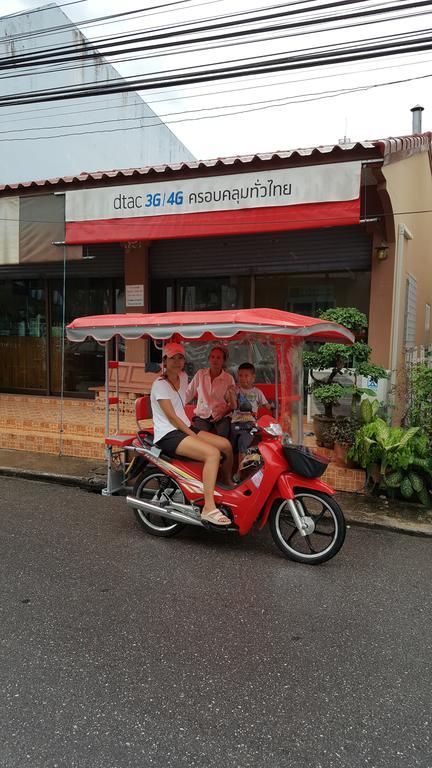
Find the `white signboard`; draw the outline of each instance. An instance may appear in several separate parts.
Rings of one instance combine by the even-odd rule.
[[[327,202],[338,202],[354,200],[359,198],[361,162],[341,162],[341,163],[201,178],[178,180],[70,191],[66,193],[66,222],[111,220],[138,217],[157,216],[292,205]]]
[[[125,299],[126,307],[144,307],[144,285],[126,285],[125,294]]]

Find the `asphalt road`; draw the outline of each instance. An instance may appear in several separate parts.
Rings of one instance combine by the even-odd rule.
[[[351,528],[344,549],[328,564],[314,568],[285,561],[266,532],[240,539],[193,529],[167,541],[144,534],[121,498],[107,499],[81,490],[0,477],[1,520],[0,745],[0,768],[184,768],[336,768],[432,768],[431,598],[432,564],[430,539]]]

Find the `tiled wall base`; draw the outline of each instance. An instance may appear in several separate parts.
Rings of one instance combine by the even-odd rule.
[[[103,400],[93,400],[65,399],[62,406],[61,398],[0,394],[0,448],[11,449],[102,460],[104,456],[105,412]],[[332,461],[321,479],[336,490],[360,493],[364,490],[365,474],[362,470],[356,470],[340,467]],[[121,399],[120,418],[120,432],[135,433],[134,401],[125,397]],[[116,430],[115,407],[111,407],[110,430],[113,435]],[[322,448],[318,450],[333,459],[333,452]],[[305,443],[314,446],[314,437],[307,437]]]
[[[332,486],[336,490],[341,491],[361,493],[365,493],[365,471],[361,469],[352,469],[339,465],[335,462],[333,450],[316,446],[315,437],[312,435],[304,438],[305,445],[316,449],[320,454],[324,454],[331,460],[326,471],[320,479]],[[311,424],[305,425],[305,432],[310,431]]]
[[[333,488],[338,491],[361,493],[365,493],[365,472],[360,469],[351,469],[338,466],[332,461],[321,478],[322,481],[327,483]]]
[[[97,401],[65,399],[62,406],[60,398],[0,394],[0,447],[4,448],[85,458],[104,459],[105,412]],[[128,412],[121,416],[120,427],[121,431],[134,433],[136,428],[132,405]],[[116,430],[115,409],[111,407],[110,430],[113,434]]]

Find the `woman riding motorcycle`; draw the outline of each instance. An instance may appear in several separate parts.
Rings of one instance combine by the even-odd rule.
[[[217,526],[228,526],[232,522],[217,508],[214,497],[215,486],[220,464],[221,453],[226,457],[221,470],[221,478],[225,485],[234,487],[231,480],[233,460],[231,443],[224,437],[211,433],[196,426],[191,427],[191,423],[184,409],[187,399],[188,383],[187,376],[183,369],[185,362],[185,352],[183,346],[175,342],[170,342],[163,349],[163,374],[153,383],[150,396],[154,428],[154,442],[163,452],[170,456],[182,456],[203,462],[204,504],[201,515],[202,520]]]

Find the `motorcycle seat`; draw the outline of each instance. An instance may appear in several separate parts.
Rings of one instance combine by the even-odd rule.
[[[145,431],[138,432],[134,441],[133,440],[133,445],[137,447],[144,447],[150,449],[153,447],[159,448],[155,446],[152,439],[152,435]],[[159,457],[166,461],[170,462],[172,461],[172,457],[165,454],[162,451],[159,455]],[[197,460],[186,457],[177,457],[183,462],[187,463],[191,462],[195,462]]]

